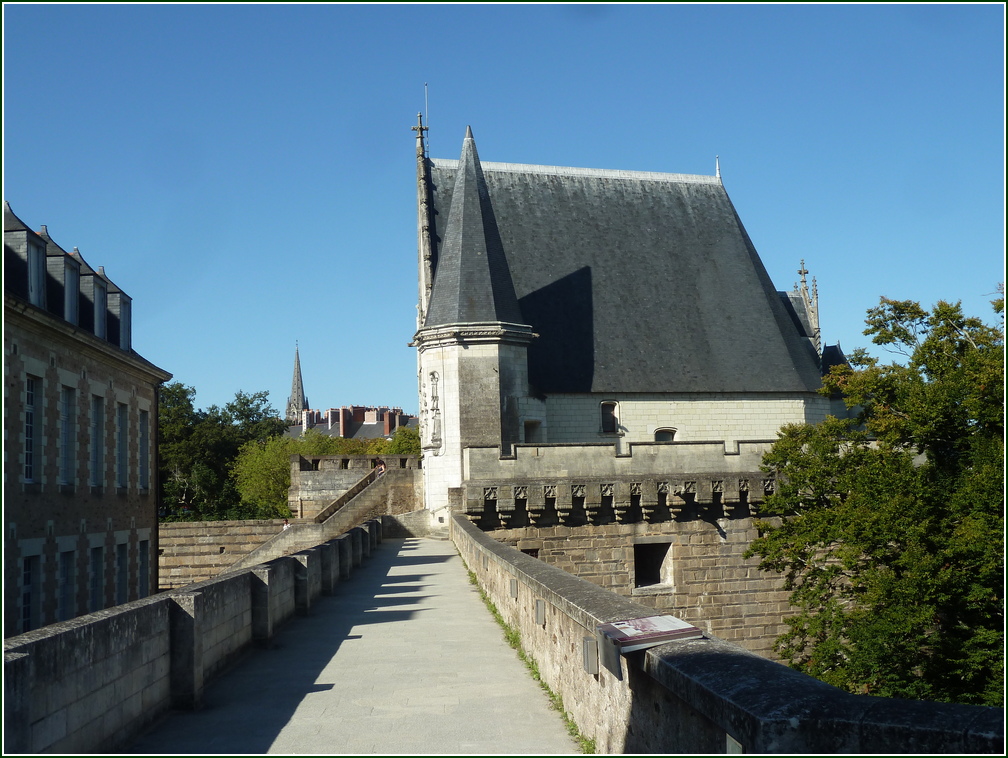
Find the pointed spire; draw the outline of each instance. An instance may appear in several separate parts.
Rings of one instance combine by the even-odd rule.
[[[812,332],[811,340],[817,351],[821,354],[821,340],[818,310],[818,293],[816,281],[813,276],[812,290],[810,294],[807,279],[808,271],[805,266],[804,260],[802,258],[798,272],[801,278],[800,285],[796,284],[795,289],[801,296]]]
[[[435,273],[432,293],[424,325],[428,327],[449,324],[498,322],[519,324],[523,321],[471,129],[467,126],[442,244]]]
[[[309,409],[307,397],[304,392],[299,356],[299,349],[296,341],[295,359],[291,394],[287,404],[286,417],[288,424],[295,425],[301,423],[302,411]]]
[[[417,116],[418,122],[416,126],[411,127],[417,134],[416,152],[417,174],[418,222],[418,252],[419,282],[417,328],[422,326],[431,295],[433,276],[431,233],[431,211],[430,184],[427,159],[423,135],[429,128],[423,125],[423,115],[418,112]]]

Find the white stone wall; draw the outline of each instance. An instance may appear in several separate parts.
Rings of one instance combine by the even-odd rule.
[[[616,394],[611,395],[593,394],[550,396],[544,402],[527,398],[522,404],[522,420],[541,420],[545,444],[608,442],[624,447],[627,443],[654,441],[654,430],[662,428],[675,429],[675,442],[724,441],[728,452],[734,451],[741,440],[774,440],[781,426],[788,423],[819,422],[830,412],[830,400],[815,394],[767,395],[732,393],[713,393],[701,395],[675,394]],[[603,434],[601,430],[601,402],[617,402],[618,434]]]

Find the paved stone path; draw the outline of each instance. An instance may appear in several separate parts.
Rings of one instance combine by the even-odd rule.
[[[281,627],[271,649],[256,651],[206,687],[203,708],[196,712],[173,712],[123,752],[158,754],[571,754],[579,751],[547,697],[503,638],[503,633],[483,603],[451,541],[413,538],[385,541],[333,594],[317,599],[309,616],[293,618]]]

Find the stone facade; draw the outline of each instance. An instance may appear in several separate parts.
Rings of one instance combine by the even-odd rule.
[[[172,376],[143,359],[131,349],[129,298],[103,274],[90,268],[78,253],[66,254],[46,234],[29,230],[5,205],[4,350],[4,519],[4,636],[8,636],[148,595],[157,589],[157,517],[158,481],[156,459],[158,387]],[[37,271],[44,288],[22,284]],[[43,273],[31,257],[44,255],[48,264]]]
[[[792,612],[780,578],[757,570],[758,558],[744,559],[743,555],[751,540],[758,536],[751,517],[705,518],[695,512],[684,519],[658,523],[617,524],[598,526],[505,529],[494,531],[492,536],[565,571],[645,605],[689,621],[711,635],[732,642],[767,657],[775,657],[771,646],[775,637],[787,630],[783,619]]]
[[[838,346],[822,347],[815,280],[809,289],[803,260],[794,293],[774,288],[718,176],[709,177],[481,162],[469,129],[458,162],[426,158],[422,124],[417,127],[419,304],[416,336],[425,504],[434,519],[456,510],[499,539],[534,553],[542,560],[657,608],[670,609],[708,630],[768,656],[789,607],[779,578],[762,575],[742,554],[756,533],[752,522],[773,483],[761,469],[762,458],[785,424],[813,423],[847,412],[841,401],[820,395],[822,371],[844,359]]]

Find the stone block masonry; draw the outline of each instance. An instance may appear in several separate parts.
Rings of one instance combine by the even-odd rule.
[[[770,659],[778,659],[772,649],[775,637],[787,630],[783,620],[793,613],[781,577],[758,571],[758,558],[744,559],[743,554],[757,534],[752,517],[709,520],[697,518],[651,523],[615,524],[600,526],[501,529],[490,532],[490,537],[536,556],[543,562],[661,612],[672,613],[711,634],[729,640]]]
[[[116,751],[132,740],[169,708],[199,708],[205,684],[256,644],[268,644],[276,629],[297,612],[305,612],[325,589],[324,570],[329,565],[329,584],[350,567],[351,540],[345,534],[314,548],[176,590],[41,628],[4,640],[4,753],[95,753]],[[376,520],[358,531],[369,547],[382,539],[381,525]]]
[[[520,632],[522,646],[535,662],[544,682],[558,695],[582,734],[594,740],[599,753],[712,754],[735,753],[831,754],[842,753],[941,753],[1004,754],[1004,709],[851,695],[713,636],[671,643],[619,657],[609,665],[597,654],[596,625],[655,614],[653,608],[622,597],[497,541],[457,514],[450,521],[452,541],[505,622]]]

